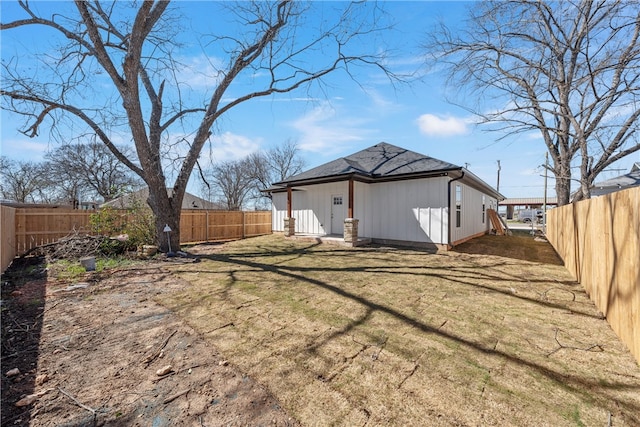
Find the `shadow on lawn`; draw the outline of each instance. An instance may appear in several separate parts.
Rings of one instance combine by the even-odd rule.
[[[309,277],[304,273],[325,271],[344,272],[376,272],[412,274],[442,278],[462,284],[500,293],[506,296],[520,299],[549,308],[567,310],[566,306],[511,293],[509,291],[463,280],[467,278],[489,279],[495,281],[514,281],[523,282],[532,281],[515,276],[503,277],[489,273],[486,269],[510,264],[503,262],[473,267],[473,272],[465,268],[447,268],[447,273],[411,273],[406,271],[411,269],[430,270],[443,269],[443,267],[431,267],[427,265],[394,267],[372,267],[360,266],[343,268],[327,266],[317,267],[307,267],[284,265],[280,262],[273,264],[259,262],[258,258],[286,256],[290,254],[290,261],[310,252],[310,247],[289,251],[259,252],[244,254],[224,254],[202,255],[202,258],[236,265],[256,271],[272,272],[283,278],[322,288],[333,293],[337,296],[353,300],[367,309],[363,318],[355,320],[349,325],[326,338],[324,343],[338,336],[346,334],[370,317],[376,311],[392,316],[402,322],[423,332],[439,336],[472,350],[494,357],[498,357],[515,364],[524,366],[553,381],[562,389],[568,389],[578,394],[584,394],[586,389],[593,395],[600,395],[605,398],[614,400],[624,408],[625,414],[633,424],[640,425],[640,408],[631,400],[624,400],[617,397],[607,396],[607,390],[640,390],[640,386],[604,380],[589,380],[575,375],[563,373],[542,365],[495,348],[446,331],[413,318],[391,307],[380,304],[319,279]],[[598,318],[598,316],[584,312],[572,311],[572,313]],[[354,254],[352,250],[329,249],[335,255],[336,251]],[[312,255],[321,256],[323,251],[314,250]],[[235,280],[233,270],[230,274],[232,279],[231,288]],[[575,285],[574,281],[565,283]],[[486,271],[478,271],[479,267]]]
[[[285,271],[289,273],[290,277],[305,281],[314,280],[302,275],[294,275],[293,272],[304,273],[321,271],[326,272],[343,272],[400,273],[410,275],[435,277],[455,282],[460,284],[498,293],[549,308],[569,311],[570,313],[598,319],[602,319],[601,315],[568,308],[564,305],[515,293],[508,289],[489,286],[465,280],[463,279],[486,280],[493,282],[546,283],[547,279],[537,279],[501,272],[502,275],[492,274],[488,270],[500,267],[518,266],[517,262],[499,261],[489,264],[476,264],[471,260],[464,260],[473,264],[468,267],[445,267],[428,265],[427,263],[415,266],[402,265],[398,267],[373,265],[369,266],[359,265],[352,267],[334,267],[330,266],[314,267],[283,265],[305,255],[322,256],[322,254],[354,257],[354,249],[339,249],[313,250],[318,244],[313,245],[289,251],[277,250],[272,252],[267,248],[263,248],[264,252],[252,252],[232,255],[226,254],[203,255],[202,258],[231,263],[237,263],[263,270],[281,274]],[[252,261],[252,259],[280,257],[290,255],[284,260],[271,263],[260,263]],[[569,286],[576,286],[576,282],[571,280],[567,281],[554,280],[558,285]],[[364,259],[361,255],[363,251],[377,251],[376,249],[358,248],[356,252],[359,260]],[[232,282],[235,282],[234,273],[230,272]],[[389,256],[390,263],[395,261]],[[374,259],[379,263],[381,258]],[[432,270],[425,274],[424,270]],[[446,273],[440,272],[446,269]]]
[[[470,240],[453,248],[453,252],[481,255],[491,255],[514,259],[553,265],[564,265],[563,261],[549,242],[534,239],[531,235],[520,233],[509,236],[485,235]]]

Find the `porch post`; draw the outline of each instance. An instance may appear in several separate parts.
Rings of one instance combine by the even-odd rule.
[[[354,211],[353,207],[354,201],[354,182],[353,177],[350,177],[349,181],[348,182],[348,213],[347,217],[350,218],[354,218]]]
[[[344,221],[344,240],[347,245],[354,246],[358,243],[358,219],[354,219],[354,180],[351,176],[348,183],[348,213],[347,217]]]
[[[295,218],[292,217],[292,188],[287,186],[287,215],[284,219],[284,235],[287,237],[295,235]]]

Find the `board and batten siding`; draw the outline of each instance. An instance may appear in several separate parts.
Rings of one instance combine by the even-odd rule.
[[[359,182],[354,182],[354,217],[359,220],[358,231],[359,236],[373,239],[428,243],[444,245],[457,242],[489,230],[490,224],[486,213],[486,209],[496,208],[496,200],[459,181],[455,181],[449,184],[449,177],[437,177],[369,184]],[[292,215],[295,220],[295,233],[326,235],[326,234],[342,234],[342,229],[331,230],[331,221],[332,195],[342,195],[344,202],[344,218],[347,214],[348,181],[311,185],[295,189],[292,194]],[[272,202],[273,231],[284,231],[284,222],[287,212],[287,193],[273,193]],[[460,185],[462,192],[461,226],[456,228],[456,185]],[[451,215],[448,208],[449,185],[451,185]],[[483,195],[485,204],[485,213],[483,217]],[[449,227],[451,227],[451,242],[449,242]]]
[[[447,198],[447,178],[439,177],[369,184],[356,182],[354,190],[354,215],[359,221],[359,235],[373,239],[442,244],[447,244],[448,211]]]
[[[295,220],[295,233],[324,235],[329,234],[342,234],[344,229],[332,230],[331,223],[332,195],[343,195],[343,207],[345,219],[347,214],[348,181],[313,185],[295,188],[292,193],[292,216]],[[284,231],[284,220],[287,214],[287,193],[274,193],[272,199],[273,231]]]
[[[459,181],[455,181],[451,183],[451,213],[450,217],[451,231],[451,243],[455,244],[460,241],[479,234],[488,232],[490,228],[490,222],[486,213],[486,209],[496,209],[497,204],[497,200]],[[457,184],[461,186],[462,193],[461,220],[460,227],[456,226],[456,188]],[[484,197],[485,212],[483,216],[483,195]]]

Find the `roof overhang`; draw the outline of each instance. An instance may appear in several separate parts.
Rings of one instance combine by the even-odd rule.
[[[461,175],[461,168],[456,169],[451,169],[435,171],[395,175],[389,176],[364,175],[355,172],[300,180],[285,181],[274,183],[272,187],[262,190],[264,192],[275,193],[287,191],[287,188],[301,187],[321,184],[353,180],[369,184],[376,183],[418,179],[423,178],[429,178],[450,176],[455,178]]]
[[[285,192],[290,188],[294,191],[306,186],[337,182],[352,180],[369,184],[427,178],[447,177],[458,180],[463,183],[500,201],[505,200],[505,197],[474,174],[460,166],[459,168],[388,176],[365,175],[353,172],[351,173],[334,175],[301,180],[282,181],[273,184],[273,186],[262,191],[268,193],[278,193]]]

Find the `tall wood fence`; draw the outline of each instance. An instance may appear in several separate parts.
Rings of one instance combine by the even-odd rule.
[[[89,217],[94,211],[86,211],[57,208],[53,209],[41,208],[13,208],[2,206],[1,216],[2,226],[2,239],[0,248],[3,272],[14,257],[20,255],[37,246],[55,241],[74,231],[90,233]],[[181,216],[181,243],[209,242],[239,239],[272,233],[271,211],[225,211],[183,210]]]
[[[617,334],[628,347],[636,359],[640,362],[640,186],[553,209],[548,212],[547,238],[564,261],[566,267],[581,284]]]
[[[4,206],[0,206],[0,235],[1,239],[0,244],[0,250],[1,270],[3,273],[16,255],[15,224],[15,208]]]

